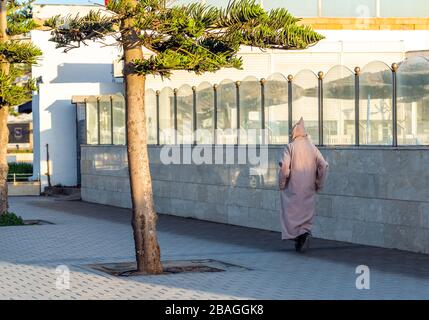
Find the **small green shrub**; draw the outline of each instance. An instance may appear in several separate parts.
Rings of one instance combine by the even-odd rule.
[[[32,174],[33,172],[33,166],[31,163],[15,162],[13,163],[9,163],[9,174]]]
[[[23,219],[15,214],[10,212],[4,212],[6,213],[0,214],[0,226],[17,226],[24,225]]]

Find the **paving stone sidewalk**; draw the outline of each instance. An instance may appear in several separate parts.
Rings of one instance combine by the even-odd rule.
[[[425,299],[429,298],[429,255],[425,255],[323,240],[313,239],[311,250],[305,254],[296,254],[291,242],[281,241],[279,233],[161,215],[159,221],[159,238],[163,260],[204,259],[213,259],[246,267],[252,270],[205,273],[187,273],[157,276],[115,277],[88,269],[85,265],[100,262],[121,262],[134,260],[133,243],[129,210],[75,201],[63,201],[54,198],[36,197],[17,197],[10,200],[11,210],[26,219],[43,219],[55,224],[45,225],[0,228],[0,299]],[[356,267],[364,264],[370,269],[370,290],[360,290],[356,288]],[[64,274],[59,265],[65,265],[70,271],[70,286],[67,290],[58,282]]]

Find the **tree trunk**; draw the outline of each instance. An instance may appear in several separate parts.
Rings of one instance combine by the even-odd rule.
[[[127,128],[127,148],[132,204],[132,224],[133,228],[138,272],[150,274],[161,274],[163,270],[160,259],[160,250],[157,239],[156,227],[157,217],[154,206],[152,187],[147,146],[145,109],[144,106],[145,76],[134,74],[132,61],[136,59],[143,59],[143,54],[141,46],[135,42],[139,32],[135,29],[130,27],[132,24],[132,19],[126,19],[123,24],[123,31],[122,35],[124,54],[124,65],[125,93]]]
[[[8,115],[8,106],[3,106],[0,110],[0,214],[7,212],[8,206],[8,199],[7,176],[8,172],[7,155],[8,133],[7,121]]]
[[[9,110],[7,105],[0,104],[0,215],[6,212],[8,208],[8,201],[7,178],[8,170],[7,157],[8,131],[7,122]],[[7,0],[0,0],[0,42],[4,42],[8,40],[8,36],[6,32],[7,26]],[[9,63],[1,58],[0,59],[0,72],[7,75],[9,72]]]

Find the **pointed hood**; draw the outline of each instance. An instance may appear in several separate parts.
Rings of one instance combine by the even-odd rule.
[[[307,133],[304,125],[304,121],[302,117],[301,117],[299,121],[295,124],[292,130],[292,135],[291,139],[292,141],[299,137],[306,137],[307,135]]]

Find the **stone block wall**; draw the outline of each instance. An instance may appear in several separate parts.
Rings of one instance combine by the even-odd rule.
[[[326,148],[320,149],[331,166],[325,188],[318,196],[317,205],[317,216],[315,220],[314,236],[327,239],[420,252],[429,253],[429,148],[380,148],[362,147]],[[175,164],[165,165],[160,162],[160,147],[150,146],[149,150],[156,212],[269,230],[279,231],[279,192],[277,188],[277,165],[282,147],[269,146],[269,157],[268,169],[256,177],[251,165],[237,164]],[[127,208],[131,207],[127,168],[126,148],[122,146],[82,146],[82,199],[87,201]],[[219,147],[213,147],[213,153]]]

